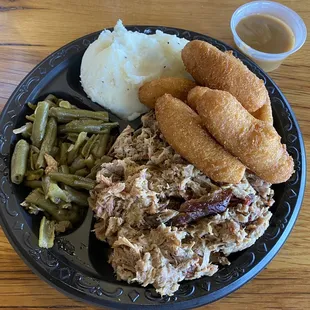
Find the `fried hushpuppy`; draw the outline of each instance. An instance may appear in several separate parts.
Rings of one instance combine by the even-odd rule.
[[[197,112],[197,105],[201,96],[210,88],[198,86],[189,91],[186,102],[193,110]]]
[[[256,111],[251,113],[255,118],[266,122],[272,125],[273,125],[273,118],[271,105],[270,101],[266,103],[261,107],[261,108]]]
[[[139,90],[139,98],[140,102],[147,106],[151,108],[155,108],[155,103],[158,98],[165,94],[170,94],[174,97],[184,101],[186,100],[188,92],[196,86],[195,82],[185,78],[173,77],[168,77],[164,78],[161,78],[153,80],[142,85]]]
[[[233,56],[231,52],[223,52],[212,45],[203,41],[195,40],[188,43],[182,50],[182,59],[185,65],[186,69],[193,77],[198,84],[214,89],[224,90],[227,91],[237,98],[238,101],[250,112],[254,112],[268,102],[269,98],[267,90],[265,87],[263,80],[260,79],[245,66],[240,60]]]
[[[168,94],[166,94],[157,100],[155,107],[156,118],[158,122],[160,130],[167,141],[175,151],[199,169],[206,175],[216,182],[234,183],[239,183],[244,175],[245,167],[239,160],[227,151],[213,139],[203,127],[200,117],[188,106],[180,100]]]
[[[236,98],[226,91],[214,90],[206,88],[202,90],[200,87],[195,87],[188,96],[188,100],[197,100],[194,104],[204,125],[212,136],[228,151],[240,159],[240,161],[261,178],[270,183],[281,183],[287,181],[294,171],[294,163],[292,158],[288,153],[285,145],[281,144],[281,138],[273,127],[266,122],[258,120],[251,115],[238,101]]]
[[[272,110],[270,100],[269,101],[256,111],[251,113],[255,118],[266,122],[272,125],[273,125],[273,121]],[[208,88],[206,87],[200,87],[198,85],[195,90],[194,88],[193,91],[189,91],[186,103],[194,110],[197,112],[196,109],[196,103],[198,102],[196,97],[198,96],[198,97],[202,95]],[[199,88],[200,90],[201,91],[197,92],[198,86]]]

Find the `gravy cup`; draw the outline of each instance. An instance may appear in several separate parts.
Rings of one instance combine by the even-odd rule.
[[[296,12],[285,6],[279,3],[271,1],[253,1],[239,7],[232,16],[230,25],[236,47],[258,64],[264,71],[269,72],[277,69],[286,58],[300,49],[303,45],[307,36],[307,30],[304,22],[300,16]],[[292,49],[286,52],[277,54],[261,52],[252,48],[241,40],[236,31],[236,27],[240,20],[251,15],[255,15],[256,14],[263,14],[275,17],[283,21],[290,27],[294,34],[295,38],[295,43]]]

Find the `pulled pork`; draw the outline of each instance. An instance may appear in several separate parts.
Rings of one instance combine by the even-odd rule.
[[[111,163],[104,163],[97,175],[97,185],[91,193],[91,204],[98,221],[95,225],[95,232],[98,239],[108,242],[113,251],[109,259],[119,280],[141,283],[143,287],[152,284],[160,295],[172,295],[178,289],[180,281],[198,278],[202,276],[211,276],[218,271],[218,264],[229,264],[228,255],[251,246],[267,229],[272,213],[267,209],[273,204],[271,184],[265,182],[247,171],[240,184],[216,184],[176,153],[164,140],[158,128],[154,113],[151,112],[142,117],[143,127],[135,132],[130,126],[121,133],[109,153],[114,159]]]

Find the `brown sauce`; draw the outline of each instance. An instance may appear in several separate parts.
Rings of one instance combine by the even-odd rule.
[[[236,27],[236,31],[241,40],[248,45],[254,49],[261,52],[277,54],[286,52],[290,50],[294,47],[295,39],[294,34],[290,27],[285,23],[281,20],[275,17],[268,15],[258,14],[254,14],[256,15],[251,15],[243,19],[238,23]]]

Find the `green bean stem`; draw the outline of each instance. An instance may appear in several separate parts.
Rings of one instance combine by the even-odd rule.
[[[33,124],[31,122],[27,122],[26,124],[19,128],[13,130],[13,132],[15,135],[20,134],[25,138],[30,138],[32,133]]]
[[[30,121],[33,122],[34,122],[35,118],[35,115],[33,114],[29,115],[26,115],[25,118]]]
[[[33,104],[30,102],[27,103],[28,107],[32,110],[35,110],[37,106],[36,104]]]
[[[58,99],[57,97],[52,94],[50,94],[44,99],[47,100],[48,100],[54,103],[57,103]]]

